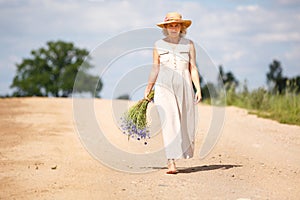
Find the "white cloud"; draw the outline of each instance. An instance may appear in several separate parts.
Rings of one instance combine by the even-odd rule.
[[[242,57],[243,56],[245,55],[245,52],[241,51],[236,51],[234,52],[230,52],[226,53],[223,55],[223,59],[222,60],[226,63],[232,62],[233,61],[240,60]]]
[[[256,42],[262,43],[269,42],[300,42],[300,33],[298,32],[292,32],[288,33],[264,33],[258,34],[252,39]]]
[[[243,11],[254,12],[259,10],[261,8],[257,5],[251,5],[243,6],[245,5],[241,5],[236,7],[237,11]]]

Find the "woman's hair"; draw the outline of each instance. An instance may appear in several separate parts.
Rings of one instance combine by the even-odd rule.
[[[187,28],[182,24],[181,23],[180,37],[184,37],[185,36],[187,32]],[[162,31],[165,36],[168,36],[168,31],[167,33],[166,25],[163,29],[162,27]]]

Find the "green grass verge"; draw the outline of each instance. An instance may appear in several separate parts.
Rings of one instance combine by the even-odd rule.
[[[260,117],[272,119],[277,121],[281,123],[289,124],[298,125],[300,126],[300,94],[296,94],[295,92],[287,92],[284,94],[278,95],[280,94],[271,94],[264,89],[262,87],[251,92],[245,91],[241,92],[237,92],[233,89],[229,89],[226,94],[226,105],[230,105],[239,107],[244,108],[248,110],[250,114],[254,114]]]

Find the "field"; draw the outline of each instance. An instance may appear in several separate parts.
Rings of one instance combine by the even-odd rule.
[[[260,88],[250,92],[245,91],[241,92],[236,92],[233,90],[228,90],[226,97],[228,105],[232,105],[248,109],[251,113],[256,114],[261,117],[273,119],[281,123],[300,125],[300,95],[294,92],[287,92],[284,94],[272,94],[268,93],[264,88]]]

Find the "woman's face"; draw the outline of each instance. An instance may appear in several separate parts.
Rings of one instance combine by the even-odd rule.
[[[166,24],[166,26],[165,26],[167,30],[169,36],[172,37],[178,37],[180,34],[181,28],[181,24],[179,23],[169,23],[171,24]]]

